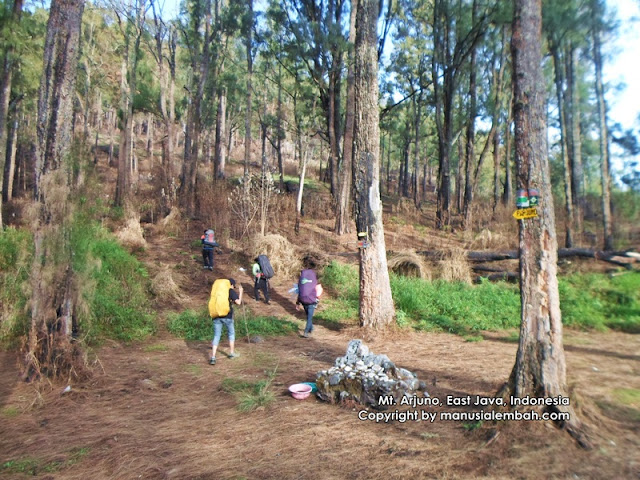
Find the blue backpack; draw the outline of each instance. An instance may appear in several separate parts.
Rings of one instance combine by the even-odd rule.
[[[203,241],[203,245],[206,247],[212,248],[218,245],[214,238],[214,231],[210,229],[209,229],[207,230],[206,230],[202,238]]]

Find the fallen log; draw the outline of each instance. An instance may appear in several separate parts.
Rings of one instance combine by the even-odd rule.
[[[633,269],[632,264],[640,258],[640,255],[633,251],[605,251],[582,248],[559,248],[558,253],[558,259],[575,258],[592,258],[606,262],[629,269]],[[468,261],[479,263],[497,261],[519,259],[519,251],[515,250],[500,252],[474,251],[466,251]],[[448,251],[421,251],[415,252],[431,260],[437,261],[446,259],[450,254]],[[339,253],[334,255],[345,257],[358,256],[358,252],[348,252],[344,253]],[[394,252],[388,251],[388,256]]]
[[[571,258],[575,257],[588,258],[592,258],[628,268],[631,268],[630,264],[634,262],[637,258],[635,252],[627,251],[604,251],[581,248],[560,248],[558,251],[558,258]],[[474,262],[486,262],[506,260],[519,258],[519,251],[515,250],[500,252],[468,251],[467,256],[468,260]],[[416,253],[418,253],[434,260],[439,260],[446,258],[447,252],[439,251],[421,251]],[[624,260],[619,257],[625,257]]]
[[[627,257],[627,253],[633,253],[635,252],[619,251],[604,251],[579,248],[562,248],[558,250],[558,258],[570,258],[574,257],[591,258],[603,261],[629,269],[633,268],[631,264],[635,261],[634,256],[628,256],[629,261],[625,261],[619,257]]]

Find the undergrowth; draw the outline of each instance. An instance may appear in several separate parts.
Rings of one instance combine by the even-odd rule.
[[[77,215],[72,224],[69,238],[73,255],[72,265],[78,296],[75,312],[78,319],[78,338],[88,344],[95,344],[106,338],[127,341],[142,339],[155,332],[156,327],[150,301],[148,274],[139,261],[120,246],[114,236],[96,222],[83,215]],[[33,238],[31,233],[22,229],[8,228],[0,232],[0,299],[2,303],[2,319],[0,323],[0,344],[5,348],[16,348],[27,335],[30,323],[29,299],[31,294],[30,275],[33,258]]]
[[[80,216],[74,223],[71,239],[74,256],[73,266],[80,281],[81,301],[80,307],[85,311],[80,321],[80,328],[91,343],[104,337],[125,341],[138,340],[156,332],[156,325],[150,302],[149,281],[146,269],[137,259],[126,251],[108,231],[96,223]]]
[[[271,316],[255,316],[248,311],[243,312],[241,308],[235,307],[234,312],[236,338],[246,336],[265,336],[263,337],[286,335],[297,331],[297,326],[292,322]],[[213,333],[213,324],[206,307],[196,311],[189,309],[182,312],[169,314],[167,324],[167,328],[172,334],[189,341],[211,341]],[[224,327],[222,339],[226,338],[227,332]]]
[[[238,410],[245,412],[267,407],[275,401],[275,395],[270,388],[276,376],[277,370],[277,365],[274,369],[265,371],[266,379],[255,381],[249,381],[233,378],[225,378],[222,382],[221,388],[224,391],[235,396],[238,402]]]
[[[475,342],[478,338],[474,333],[484,330],[500,330],[518,328],[520,323],[520,307],[519,286],[503,282],[494,283],[484,281],[477,285],[447,282],[440,280],[429,282],[422,279],[398,276],[391,274],[392,293],[396,309],[398,326],[427,331],[444,331],[462,335]],[[602,274],[575,274],[558,279],[563,324],[576,328],[603,330],[613,329],[636,333],[640,331],[640,274],[632,272],[624,275],[613,277]],[[322,311],[317,314],[318,318],[335,323],[352,323],[358,319],[358,272],[356,267],[333,262],[324,270],[323,285],[331,291],[335,300],[326,302]]]
[[[29,277],[33,255],[32,235],[25,230],[20,230],[10,227],[0,231],[0,302],[2,306],[0,314],[0,344],[6,348],[14,348],[18,346],[21,336],[25,335],[29,327],[29,319],[26,306],[30,295]]]
[[[12,460],[4,462],[0,467],[0,473],[4,472],[12,474],[19,474],[31,476],[36,476],[45,473],[55,473],[63,470],[83,461],[90,452],[90,449],[85,447],[78,447],[72,449],[65,453],[63,458],[50,461],[46,461],[30,457],[24,457],[20,459]]]

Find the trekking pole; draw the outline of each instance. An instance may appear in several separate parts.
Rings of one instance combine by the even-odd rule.
[[[244,303],[242,306],[242,312],[243,320],[245,328],[247,339],[248,344],[251,345],[251,343],[249,335],[248,325],[246,313],[246,306]],[[253,349],[250,346],[251,350]]]

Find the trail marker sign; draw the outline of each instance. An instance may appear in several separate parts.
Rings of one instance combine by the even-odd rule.
[[[529,208],[525,208],[516,210],[513,214],[513,217],[519,220],[523,219],[534,218],[538,217],[537,209],[535,207],[531,207]]]

